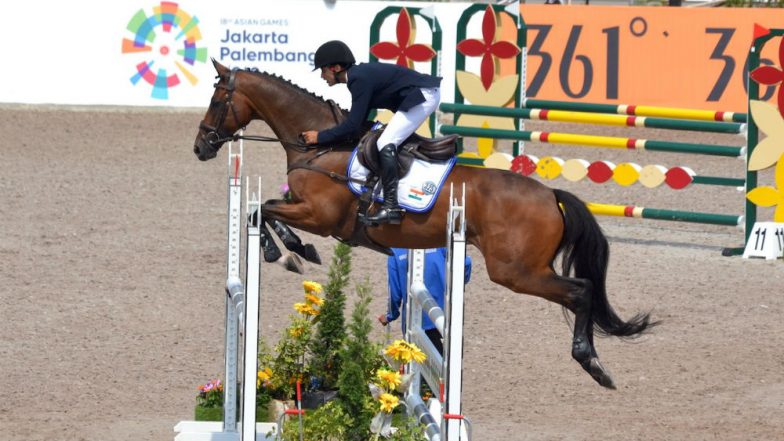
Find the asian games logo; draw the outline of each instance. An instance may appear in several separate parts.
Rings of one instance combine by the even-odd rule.
[[[207,60],[207,49],[197,47],[197,42],[202,39],[198,25],[199,21],[180,8],[177,3],[162,1],[159,6],[153,7],[153,14],[149,16],[141,9],[132,17],[127,26],[127,30],[133,35],[129,38],[124,38],[122,42],[122,53],[134,56],[139,61],[135,66],[135,72],[129,80],[136,86],[142,81],[152,86],[151,98],[166,100],[169,96],[169,89],[179,85],[183,78],[193,85],[197,84],[198,80],[191,70],[196,61],[203,63]]]

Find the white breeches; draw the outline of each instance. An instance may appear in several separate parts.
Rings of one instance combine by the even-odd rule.
[[[422,123],[436,110],[440,102],[440,88],[420,88],[426,101],[413,107],[407,111],[397,111],[392,117],[384,131],[377,140],[377,147],[379,150],[389,144],[393,144],[397,147],[419,128]]]

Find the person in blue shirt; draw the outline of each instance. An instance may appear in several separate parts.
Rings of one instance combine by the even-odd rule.
[[[373,215],[366,217],[370,225],[400,224],[404,212],[398,204],[397,193],[398,180],[397,149],[438,107],[440,100],[440,77],[428,75],[399,65],[379,62],[357,64],[352,52],[343,41],[333,40],[325,43],[318,48],[314,57],[314,70],[321,69],[321,76],[330,87],[342,83],[347,85],[352,97],[350,113],[345,121],[327,130],[309,130],[300,134],[306,143],[325,145],[350,138],[358,132],[372,110],[381,108],[393,111],[394,115],[376,142],[379,150],[380,174],[384,197],[382,207]]]
[[[408,249],[392,248],[393,255],[388,257],[389,308],[387,313],[379,316],[378,321],[384,326],[401,316],[401,306],[403,313],[401,324],[404,333],[406,324],[405,310],[407,301],[407,287]],[[438,305],[443,309],[446,283],[445,269],[447,252],[447,248],[425,249],[424,283]],[[423,312],[422,325],[427,336],[439,352],[443,355],[443,346],[440,334],[427,314]],[[464,283],[468,283],[470,279],[472,262],[470,257],[466,255],[465,260],[465,266]]]

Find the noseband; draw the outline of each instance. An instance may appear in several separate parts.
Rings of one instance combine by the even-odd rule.
[[[235,121],[238,121],[237,113],[232,100],[235,89],[235,80],[237,68],[233,68],[230,72],[229,78],[226,85],[221,84],[220,80],[213,85],[216,89],[220,88],[225,89],[227,93],[223,102],[219,117],[216,126],[210,126],[203,120],[199,123],[199,128],[205,131],[204,139],[211,147],[216,148],[222,143],[234,139],[234,135],[224,136],[219,135],[222,129],[229,111],[231,111]]]

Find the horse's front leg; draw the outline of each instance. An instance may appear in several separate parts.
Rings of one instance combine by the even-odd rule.
[[[269,263],[276,262],[280,264],[289,271],[304,275],[304,268],[301,262],[297,256],[288,252],[286,256],[282,255],[278,247],[275,243],[269,231],[263,223],[260,227],[260,245],[263,252],[264,261]]]
[[[264,222],[270,226],[283,243],[287,249],[301,256],[306,260],[317,264],[321,264],[320,256],[315,248],[312,244],[303,244],[299,236],[295,234],[289,226],[279,220],[264,217]],[[282,200],[268,200],[264,204],[273,205],[277,205],[286,202]]]

